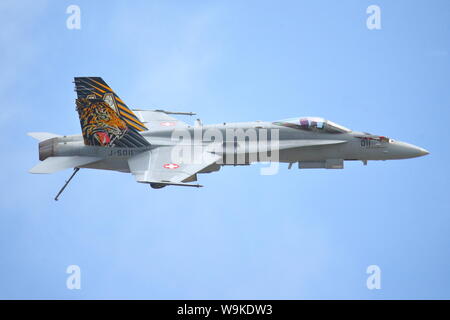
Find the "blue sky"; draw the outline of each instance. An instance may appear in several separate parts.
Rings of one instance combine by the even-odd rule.
[[[327,1],[135,1],[132,5],[124,1],[1,1],[0,95],[4,109],[0,116],[1,143],[0,242],[0,299],[98,299],[111,298],[160,299],[385,299],[450,298],[450,243],[449,152],[450,80],[450,3],[446,1]],[[384,135],[429,149],[432,154],[421,158],[391,162],[346,163],[346,170],[289,170],[283,165],[278,175],[260,176],[260,166],[226,167],[217,173],[199,176],[204,188],[168,188],[156,190],[134,182],[133,176],[116,172],[82,170],[57,203],[52,199],[71,171],[48,175],[31,175],[26,171],[38,162],[37,143],[26,132],[45,131],[63,134],[80,134],[72,81],[74,76],[101,76],[132,107],[162,108],[197,112],[204,123],[280,119],[301,116],[322,116],[353,129]],[[81,290],[67,290],[65,269],[72,263],[81,267]],[[374,263],[382,269],[381,290],[366,289],[366,268]],[[66,8],[72,3],[81,7],[81,30],[66,29]],[[366,8],[373,4],[380,5],[382,30],[368,30]]]

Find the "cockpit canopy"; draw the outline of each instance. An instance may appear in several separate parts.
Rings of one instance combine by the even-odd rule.
[[[297,129],[309,131],[313,131],[329,133],[344,133],[351,132],[351,130],[345,127],[328,120],[318,117],[305,117],[303,118],[292,118],[273,122],[273,124],[292,128]]]

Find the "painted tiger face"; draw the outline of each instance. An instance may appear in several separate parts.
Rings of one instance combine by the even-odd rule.
[[[84,139],[86,145],[108,146],[110,147],[114,146],[114,142],[122,137],[127,132],[128,128],[126,124],[108,104],[102,100],[81,98],[76,100],[77,111],[78,111]]]

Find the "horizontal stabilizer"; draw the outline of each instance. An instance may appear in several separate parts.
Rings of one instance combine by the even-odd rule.
[[[61,136],[56,134],[45,132],[30,132],[26,134],[28,135],[39,141],[39,142],[47,140],[53,138],[57,137],[61,137]]]
[[[38,174],[43,174],[52,173],[70,168],[73,168],[85,165],[94,162],[101,160],[103,158],[96,157],[74,156],[70,156],[66,157],[50,157],[39,163],[28,172]]]

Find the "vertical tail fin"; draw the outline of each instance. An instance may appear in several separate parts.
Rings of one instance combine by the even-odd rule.
[[[75,90],[77,93],[76,108],[79,114],[85,144],[92,145],[115,147],[142,147],[150,145],[138,132],[148,129],[116,94],[100,77],[75,77]]]

